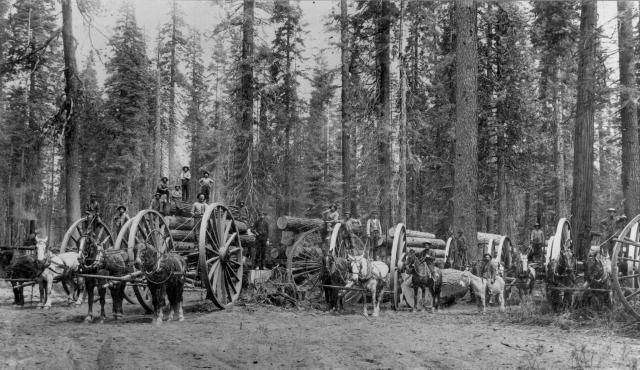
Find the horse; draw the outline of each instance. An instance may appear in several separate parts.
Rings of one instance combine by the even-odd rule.
[[[597,253],[596,255],[593,255],[588,258],[585,264],[585,287],[588,288],[610,290],[608,291],[591,291],[587,289],[585,292],[585,301],[594,307],[599,308],[603,305],[608,309],[612,309],[613,305],[611,286],[611,263],[609,258],[601,253]]]
[[[525,296],[531,295],[534,289],[535,283],[536,273],[535,268],[528,263],[528,253],[518,253],[515,259],[515,263],[514,265],[515,269],[516,287],[517,285],[520,301],[521,303]]]
[[[573,305],[573,294],[568,291],[563,291],[553,288],[560,287],[572,287],[575,283],[575,275],[572,264],[573,259],[573,255],[570,248],[565,248],[560,251],[560,255],[558,259],[551,259],[546,267],[545,276],[547,298],[551,305],[554,312],[558,312],[562,306],[569,307]]]
[[[440,296],[442,284],[442,275],[439,268],[435,266],[429,266],[427,260],[430,257],[426,251],[421,254],[416,254],[414,250],[410,250],[406,257],[404,264],[400,272],[406,271],[411,277],[411,282],[413,289],[415,302],[412,310],[414,313],[419,305],[418,298],[418,290],[421,289],[423,300],[422,304],[423,308],[427,289],[430,294],[432,304],[430,308],[432,313],[438,310],[440,302]]]
[[[185,259],[180,255],[173,253],[161,253],[152,246],[141,243],[136,246],[136,252],[135,265],[138,269],[142,270],[146,278],[148,288],[151,293],[154,312],[154,321],[156,325],[161,325],[163,318],[163,308],[165,304],[165,294],[170,302],[170,312],[166,321],[173,321],[174,313],[178,313],[178,321],[183,321],[184,317],[182,304],[186,269],[187,267]]]
[[[335,257],[330,254],[325,254],[322,258],[321,281],[323,285],[343,285],[346,283],[341,273],[341,270],[348,271],[349,266],[345,258]],[[328,310],[333,311],[341,311],[343,308],[343,298],[340,294],[340,291],[334,288],[324,287],[325,302],[327,303]]]
[[[19,307],[24,307],[24,292],[23,284],[28,284],[27,280],[31,279],[35,280],[37,274],[36,270],[35,257],[31,255],[21,254],[11,250],[6,252],[0,253],[0,275],[8,279],[20,279],[25,281],[10,281],[14,296],[14,306]]]
[[[71,291],[67,291],[67,301],[72,304],[75,300],[75,305],[80,305],[83,297],[79,293],[81,290],[76,281],[75,276],[79,269],[78,253],[74,252],[67,252],[56,255],[49,251],[47,244],[47,238],[42,238],[36,237],[36,266],[38,273],[36,280],[39,286],[40,298],[39,308],[47,309],[51,309],[51,295],[54,280],[59,279],[63,284],[71,287]]]
[[[128,256],[127,252],[123,250],[115,250],[105,251],[102,245],[96,242],[97,241],[92,236],[85,238],[86,242],[81,244],[80,248],[79,261],[83,272],[90,274],[109,276],[122,276],[127,272],[128,268],[127,266]],[[124,293],[127,282],[117,281],[108,282],[106,278],[85,277],[85,286],[88,297],[88,312],[84,322],[89,322],[93,321],[94,288],[97,286],[98,290],[99,300],[101,308],[100,313],[100,323],[104,322],[106,315],[104,307],[106,299],[106,287],[108,284],[112,299],[112,311],[115,321],[119,316],[124,316],[123,307]]]
[[[379,261],[372,261],[362,256],[354,256],[348,255],[348,260],[351,267],[351,275],[345,287],[349,288],[356,284],[360,285],[371,293],[372,297],[372,302],[374,310],[372,315],[375,317],[379,316],[381,296],[382,289],[389,274],[389,268],[386,263]],[[363,316],[368,316],[368,312],[366,304],[366,294],[364,294]]]
[[[501,276],[496,276],[494,283],[488,279],[474,275],[469,271],[463,271],[461,275],[459,284],[464,287],[470,287],[478,301],[478,309],[484,315],[486,311],[486,294],[496,295],[498,300],[500,312],[504,312],[505,308],[504,303],[505,303],[504,294],[505,283]]]

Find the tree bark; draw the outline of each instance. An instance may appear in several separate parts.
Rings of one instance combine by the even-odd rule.
[[[398,222],[407,222],[407,130],[407,116],[406,93],[407,87],[405,61],[403,29],[406,3],[405,0],[401,0],[400,5],[399,44],[399,49],[400,103],[399,131],[398,135],[399,155],[399,172],[397,200],[398,202],[398,213],[393,221]]]
[[[161,176],[162,170],[162,133],[161,110],[162,101],[161,96],[162,82],[161,84],[160,61],[160,42],[158,42],[157,60],[156,69],[156,95],[155,99],[156,105],[154,128],[154,161],[153,178],[158,180]]]
[[[595,101],[595,72],[597,35],[596,31],[597,19],[597,11],[596,0],[582,0],[581,11],[577,91],[576,120],[574,143],[573,191],[572,200],[572,235],[577,251],[577,255],[580,260],[587,256],[590,246],[590,238],[588,231],[592,215],[593,169],[594,151],[593,153]]]
[[[391,16],[390,12],[391,4],[389,0],[379,0],[377,6],[376,32],[375,37],[377,73],[377,97],[376,102],[377,124],[378,168],[379,202],[381,223],[388,225],[393,224],[392,180],[390,175],[392,171],[391,151],[390,144],[392,126],[391,119],[390,84],[390,46]]]
[[[351,133],[352,129],[349,114],[349,59],[349,44],[348,13],[347,0],[340,0],[341,16],[341,80],[342,84],[341,93],[341,108],[342,130],[342,163],[343,197],[343,210],[350,210],[352,214],[355,214],[355,203],[352,196],[353,176],[352,178],[351,138]]]
[[[253,124],[253,110],[254,90],[253,69],[254,47],[254,22],[255,0],[243,0],[243,7],[242,39],[241,72],[241,94],[240,92],[241,119],[235,141],[234,172],[234,177],[233,181],[235,189],[233,188],[234,198],[240,200],[244,200],[248,199],[249,193],[248,179],[250,164],[250,152],[253,136],[252,132]]]
[[[67,226],[81,217],[80,194],[80,150],[78,132],[77,113],[79,96],[77,68],[75,52],[75,40],[73,36],[72,15],[72,0],[62,0],[63,26],[62,31],[65,68],[65,97],[66,121],[64,135],[65,182],[66,196],[65,205]]]
[[[565,185],[566,178],[565,173],[564,140],[562,125],[563,121],[563,104],[561,90],[561,68],[556,64],[554,75],[553,87],[553,126],[555,141],[554,149],[555,165],[555,184],[556,216],[558,219],[567,216],[567,205]]]
[[[168,174],[165,174],[169,177],[175,173],[176,169],[176,128],[177,123],[176,120],[176,79],[177,71],[176,48],[176,29],[177,7],[176,0],[172,0],[172,19],[170,60],[169,103],[169,113],[168,136],[167,143],[168,149],[167,153],[168,159]]]
[[[324,227],[324,222],[320,219],[316,219],[304,218],[288,216],[282,216],[278,218],[276,223],[278,228],[281,230],[292,231],[298,232],[310,230],[316,228]]]
[[[617,5],[618,11],[618,33],[620,88],[622,159],[622,185],[624,200],[624,213],[630,216],[638,214],[640,210],[640,147],[638,133],[638,120],[636,98],[636,91],[634,51],[634,41],[632,24],[633,18],[633,7],[627,1],[618,1]]]
[[[453,187],[453,222],[454,232],[462,231],[469,243],[468,256],[470,260],[476,259],[477,231],[476,219],[478,194],[477,189],[478,176],[477,125],[477,72],[478,68],[477,49],[476,2],[472,0],[456,0],[456,35],[456,93],[455,149]]]

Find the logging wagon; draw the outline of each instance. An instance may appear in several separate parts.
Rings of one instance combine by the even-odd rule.
[[[242,243],[250,243],[256,238],[250,233],[246,223],[234,219],[235,209],[218,203],[207,204],[203,217],[193,217],[184,205],[172,215],[164,216],[155,210],[147,209],[140,211],[123,225],[118,235],[114,236],[100,219],[82,218],[73,223],[64,236],[61,246],[61,251],[80,251],[91,233],[107,252],[112,249],[127,250],[129,269],[135,271],[123,277],[103,277],[107,279],[126,280],[132,285],[135,296],[142,307],[149,312],[152,308],[151,297],[144,283],[143,273],[134,269],[135,249],[138,244],[145,244],[161,253],[173,252],[185,257],[188,267],[185,278],[189,288],[202,291],[219,308],[223,309],[234,303],[239,297],[243,279],[243,265],[244,261]]]
[[[281,243],[287,246],[287,272],[289,280],[296,288],[298,299],[318,300],[322,297],[321,274],[323,253],[329,253],[335,257],[345,258],[349,255],[363,255],[369,252],[370,244],[363,240],[358,229],[354,230],[356,235],[349,236],[342,223],[337,223],[330,229],[323,220],[283,216],[278,219],[277,226],[282,232]],[[404,261],[405,256],[410,249],[421,250],[428,244],[438,264],[444,265],[448,253],[447,244],[431,233],[408,229],[401,222],[383,235],[383,246],[391,250],[387,262],[390,267],[390,278],[387,292],[390,296],[394,308],[400,308],[402,304],[413,308],[414,300],[413,293],[408,276],[399,272]],[[445,295],[462,297],[458,283],[460,271],[445,269],[443,273],[446,287],[443,291]],[[350,292],[345,295],[345,302],[356,301],[360,294]]]

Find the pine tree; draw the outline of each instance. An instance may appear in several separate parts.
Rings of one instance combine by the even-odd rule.
[[[107,63],[107,78],[105,82],[105,134],[111,144],[104,156],[104,174],[108,189],[108,199],[118,202],[107,205],[115,208],[119,204],[147,207],[151,194],[133,193],[134,185],[138,185],[143,175],[141,163],[150,161],[145,154],[153,152],[144,146],[150,145],[146,139],[153,130],[149,113],[149,104],[152,79],[149,72],[149,61],[146,55],[146,47],[142,32],[137,25],[134,10],[131,4],[126,4],[121,8],[114,34],[108,42],[114,53]]]

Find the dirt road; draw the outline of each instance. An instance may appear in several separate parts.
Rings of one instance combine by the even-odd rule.
[[[640,340],[604,335],[602,330],[564,330],[556,326],[525,326],[505,324],[497,312],[479,317],[471,305],[455,305],[436,314],[384,311],[379,318],[366,318],[358,313],[336,315],[318,311],[285,310],[277,307],[251,306],[238,306],[228,310],[207,312],[195,293],[187,296],[186,322],[169,322],[160,327],[155,327],[137,306],[125,305],[126,319],[116,322],[110,318],[103,324],[83,322],[86,306],[71,309],[58,302],[50,312],[28,307],[21,309],[13,307],[6,287],[0,293],[0,368],[5,369],[116,369],[277,368],[424,368],[447,369],[510,368],[564,368],[592,366],[596,368],[621,368],[636,365],[640,356]]]

